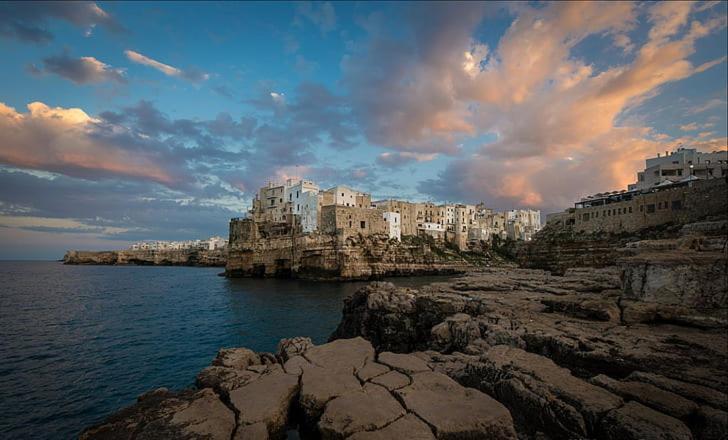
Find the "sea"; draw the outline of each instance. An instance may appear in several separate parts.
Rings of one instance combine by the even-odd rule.
[[[269,279],[230,279],[220,276],[221,268],[137,266],[71,266],[56,262],[22,262],[0,261],[0,439],[75,439],[84,428],[101,421],[111,413],[133,403],[140,394],[161,387],[177,390],[193,386],[196,373],[209,364],[220,347],[247,347],[257,351],[275,352],[279,339],[297,336],[310,336],[315,343],[325,343],[340,321],[344,299],[366,283],[360,282],[315,282]],[[396,284],[416,287],[439,279],[423,277],[391,279]]]

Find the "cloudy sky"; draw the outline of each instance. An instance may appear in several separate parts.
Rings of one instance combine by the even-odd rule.
[[[686,3],[583,2],[490,4],[294,3],[251,4],[221,3],[0,3],[0,258],[58,258],[69,248],[97,249],[118,248],[143,239],[184,239],[227,234],[227,220],[247,210],[256,188],[269,181],[299,176],[318,181],[324,187],[342,182],[380,197],[397,197],[417,200],[483,202],[495,208],[534,207],[550,212],[564,209],[583,195],[626,187],[647,156],[683,145],[706,150],[726,149],[726,1]]]

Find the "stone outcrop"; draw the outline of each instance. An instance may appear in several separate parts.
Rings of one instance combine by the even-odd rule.
[[[362,336],[371,341],[377,350],[410,353],[418,360],[398,369],[382,352],[378,361],[398,371],[428,368],[447,375],[462,385],[478,389],[508,407],[521,436],[529,438],[683,438],[710,439],[724,438],[728,424],[726,405],[728,401],[728,345],[726,309],[715,305],[711,308],[648,302],[625,292],[619,267],[599,269],[573,269],[558,277],[544,271],[521,269],[489,269],[415,290],[386,283],[372,283],[346,300],[342,320],[332,338]],[[378,379],[390,387],[400,386],[394,378]]]
[[[464,254],[425,238],[407,237],[401,242],[381,234],[352,236],[345,239],[338,235],[321,233],[278,235],[262,235],[255,223],[247,219],[239,220],[233,219],[231,223],[229,256],[225,274],[230,277],[290,277],[319,280],[361,280],[375,279],[390,276],[439,275],[463,273],[486,263],[484,255]]]
[[[147,265],[170,266],[191,266],[224,267],[227,261],[227,252],[220,250],[206,250],[188,249],[186,250],[130,250],[108,251],[81,251],[73,250],[67,251],[63,258],[63,264],[80,265]]]
[[[222,349],[211,366],[199,373],[196,389],[174,393],[161,389],[141,396],[136,404],[117,413],[81,434],[82,439],[178,438],[183,439],[283,439],[290,430],[297,430],[303,438],[374,440],[396,438],[421,439],[471,439],[480,438],[516,440],[516,434],[510,413],[502,404],[480,391],[462,386],[446,375],[432,370],[423,360],[413,356],[388,353],[376,354],[371,344],[362,338],[341,339],[316,347],[304,338],[281,341],[278,354],[254,353],[246,349]]]

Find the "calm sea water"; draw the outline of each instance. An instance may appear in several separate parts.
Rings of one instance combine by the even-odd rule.
[[[110,413],[133,402],[139,394],[157,387],[179,389],[192,385],[197,372],[208,365],[220,347],[244,346],[259,351],[274,351],[279,339],[300,335],[310,336],[317,343],[325,342],[340,320],[343,300],[364,283],[317,283],[288,280],[227,279],[218,275],[220,268],[156,267],[66,266],[56,262],[0,262],[0,439],[24,438],[59,439],[76,437],[84,427],[101,420]],[[394,280],[399,284],[420,285],[433,279]]]

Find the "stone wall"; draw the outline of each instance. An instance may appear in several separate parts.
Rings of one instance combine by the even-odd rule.
[[[725,213],[727,207],[728,193],[725,177],[708,180],[694,181],[688,186],[677,186],[659,191],[635,196],[632,200],[585,208],[576,209],[573,214],[574,226],[575,231],[588,233],[595,232],[634,232],[645,228],[668,223],[687,223],[698,220],[707,216]]]
[[[321,207],[321,232],[325,234],[341,234],[347,237],[361,234],[367,235],[383,233],[382,234],[388,233],[388,227],[383,217],[383,211],[379,209],[339,206],[341,205],[330,205]]]

